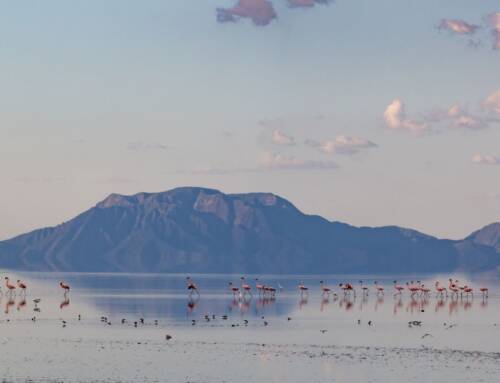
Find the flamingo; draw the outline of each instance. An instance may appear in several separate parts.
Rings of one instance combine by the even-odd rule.
[[[322,291],[322,296],[330,297],[329,296],[331,289],[325,285],[324,281],[321,280],[320,282],[320,286]]]
[[[60,287],[64,290],[64,294],[67,294],[70,290],[70,286],[66,283],[62,281],[59,284]]]
[[[368,296],[369,292],[369,290],[368,286],[363,285],[363,281],[361,280],[359,281],[360,285],[363,295],[363,297],[364,297]]]
[[[229,285],[229,289],[232,293],[235,300],[240,293],[240,289],[238,287],[234,286],[232,282],[229,282],[228,285]]]
[[[300,282],[299,286],[298,284],[298,288],[300,292],[301,296],[306,295],[308,295],[308,288],[305,286],[303,282]]]
[[[483,298],[488,298],[488,292],[489,292],[488,288],[484,287],[480,287],[482,288],[479,288],[479,290],[482,294]]]
[[[420,290],[424,296],[424,297],[428,297],[429,294],[431,290],[423,284],[420,285]]]
[[[445,294],[447,298],[447,289],[443,286],[440,285],[439,281],[436,281],[435,284],[435,288],[437,292],[436,297],[441,296],[439,297],[443,297]]]
[[[21,280],[17,280],[17,284],[19,289],[21,289],[21,292],[24,294],[26,294],[27,285],[23,282]]]
[[[468,298],[470,294],[471,297],[473,297],[473,289],[470,287],[466,285],[465,285],[463,289],[463,291],[466,295],[466,298]]]
[[[420,290],[420,286],[417,285],[413,283],[413,281],[410,282],[412,283],[406,283],[408,289],[411,293],[411,297],[413,298],[416,294],[417,296]]]
[[[9,295],[15,295],[15,291],[16,287],[10,283],[9,277],[5,277],[5,283],[7,290],[8,288]]]
[[[355,296],[355,291],[353,285],[349,283],[343,284],[344,283],[340,283],[339,286],[343,291],[345,296],[353,292]]]
[[[396,279],[394,282],[394,284],[395,294],[393,295],[402,295],[402,291],[404,290],[404,286],[401,285],[397,283]]]
[[[379,285],[377,281],[375,281],[374,284],[377,291],[377,294],[382,294],[383,296],[384,292],[384,287]]]
[[[449,281],[449,289],[452,293],[453,294],[458,297],[458,293],[459,289],[458,285],[450,278]]]
[[[269,293],[272,298],[274,298],[276,294],[276,288],[275,288],[271,286],[265,286],[264,289],[265,292]]]
[[[255,286],[259,294],[260,295],[264,293],[264,290],[265,286],[263,284],[259,283],[259,279],[257,278],[255,278]]]
[[[189,297],[191,297],[194,291],[196,293],[198,297],[200,296],[199,291],[196,284],[194,283],[190,277],[188,277],[186,278],[187,282],[187,288],[189,293]]]
[[[241,279],[241,289],[243,292],[243,296],[245,296],[247,294],[249,294],[252,298],[251,287],[249,284],[245,283],[245,277],[242,276]]]

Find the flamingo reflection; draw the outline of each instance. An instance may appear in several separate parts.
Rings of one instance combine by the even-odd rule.
[[[70,305],[70,300],[68,295],[66,294],[64,294],[64,298],[62,302],[61,302],[59,306],[61,311],[62,310],[66,308],[66,307]]]

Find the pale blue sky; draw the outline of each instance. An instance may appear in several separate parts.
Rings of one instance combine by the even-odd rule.
[[[500,157],[500,111],[484,101],[500,89],[500,50],[494,50],[491,15],[500,12],[499,0],[343,0],[306,9],[287,7],[287,0],[272,0],[277,17],[265,26],[255,26],[248,18],[226,23],[217,23],[215,8],[233,7],[239,0],[99,1],[47,1],[0,1],[0,169],[2,176],[0,207],[0,239],[67,220],[113,192],[159,191],[186,185],[214,187],[226,192],[270,191],[289,199],[305,212],[357,225],[401,225],[439,236],[458,238],[490,222],[500,221],[500,164],[488,166],[485,155]],[[472,36],[436,29],[442,19],[462,21],[481,26]],[[405,103],[406,115],[398,115],[403,122],[391,130],[383,114],[396,98]],[[472,118],[480,124],[449,128],[459,120],[445,114],[455,102],[461,106],[460,116]],[[416,133],[405,128],[415,123],[426,124],[426,133]],[[296,145],[283,145],[275,136],[292,138]],[[355,145],[345,145],[339,136],[359,139]],[[363,146],[360,142],[373,142],[377,147]],[[471,159],[478,154],[482,156],[476,163]],[[327,149],[326,140],[336,144]],[[471,39],[480,46],[470,47]]]

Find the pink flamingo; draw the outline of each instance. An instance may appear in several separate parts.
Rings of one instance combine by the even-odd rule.
[[[5,277],[5,285],[8,290],[10,296],[11,295],[15,295],[15,291],[16,287],[10,283],[9,277]]]
[[[259,279],[257,278],[255,278],[255,286],[260,296],[261,295],[265,292],[264,291],[265,286],[263,284],[259,283]]]
[[[243,296],[245,296],[245,294],[249,294],[252,298],[251,287],[249,284],[245,283],[245,277],[242,276],[241,279],[241,289],[243,292]]]
[[[234,286],[232,282],[229,282],[229,289],[232,293],[235,300],[236,300],[240,293],[240,289],[238,287]]]
[[[379,294],[383,295],[384,293],[384,287],[379,285],[377,281],[374,282],[375,288],[377,290],[377,294]]]
[[[361,287],[363,297],[367,297],[369,293],[369,287],[364,285],[362,280],[359,281],[360,285],[360,289]]]
[[[27,285],[20,280],[17,280],[17,284],[19,289],[20,289],[23,294],[26,294]]]
[[[346,284],[340,283],[339,286],[342,290],[344,292],[344,296],[352,294],[350,293],[352,292],[355,296],[355,290],[352,284],[350,283],[344,283]]]
[[[470,294],[471,297],[473,297],[473,289],[470,287],[466,285],[463,287],[463,291],[466,295],[466,298],[468,298]]]
[[[403,289],[404,291],[404,286],[401,285],[397,283],[396,279],[394,282],[394,286],[395,294],[393,295],[402,295]]]
[[[407,287],[410,292],[411,292],[411,297],[413,298],[416,294],[417,296],[420,290],[420,286],[415,285],[412,280],[411,283],[408,283],[407,281]]]
[[[479,290],[482,294],[483,298],[488,298],[488,292],[489,292],[488,288],[484,287],[480,287],[482,288],[479,288]]]
[[[189,293],[189,297],[191,297],[193,293],[196,293],[199,298],[200,294],[197,286],[190,277],[188,277],[186,278],[187,282],[187,288]]]
[[[447,298],[447,289],[443,286],[440,285],[439,281],[437,281],[436,280],[435,285],[436,293],[437,291],[436,297],[440,296],[441,297],[446,296]]]
[[[320,286],[322,291],[322,296],[330,297],[329,296],[331,289],[325,285],[324,281],[321,280],[320,282]]]
[[[449,285],[448,289],[453,293],[451,294],[458,298],[458,294],[460,290],[460,288],[458,284],[458,280],[457,279],[454,283],[450,277],[449,281]]]
[[[424,297],[428,297],[431,290],[431,289],[427,287],[422,283],[420,286],[420,290],[422,293]]]
[[[302,296],[306,295],[307,297],[308,293],[308,289],[304,284],[303,282],[300,282],[298,286],[299,291],[301,295]]]
[[[70,290],[70,286],[66,283],[62,281],[59,284],[60,287],[64,290],[64,294],[67,294]]]
[[[270,298],[274,298],[276,294],[276,288],[275,288],[271,286],[265,286],[264,289],[265,293],[270,293],[268,294],[272,297]]]

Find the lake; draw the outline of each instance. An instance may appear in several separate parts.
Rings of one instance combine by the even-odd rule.
[[[428,297],[411,297],[407,290],[400,296],[394,296],[393,281],[401,283],[418,279],[431,288],[437,279],[444,284],[448,275],[397,276],[249,276],[245,278],[252,287],[252,296],[232,296],[228,284],[240,285],[240,275],[190,275],[200,289],[200,296],[188,297],[185,274],[22,273],[1,271],[0,276],[10,275],[11,280],[23,279],[28,285],[27,294],[10,297],[5,292],[1,300],[0,327],[3,336],[0,351],[10,362],[2,364],[2,373],[12,381],[101,381],[105,382],[162,381],[166,362],[176,381],[217,381],[223,377],[228,381],[300,381],[316,375],[318,381],[343,375],[343,381],[377,381],[377,376],[383,381],[422,381],[418,371],[432,367],[434,375],[448,380],[453,365],[453,381],[460,381],[465,377],[486,381],[498,376],[500,361],[500,284],[498,280],[453,275],[460,281],[476,288],[485,285],[490,289],[489,296],[437,298],[433,288]],[[371,291],[364,297],[359,288],[356,295],[344,296],[338,284],[349,282],[359,286],[360,279]],[[262,283],[277,288],[276,297],[263,296],[254,289],[255,277]],[[337,296],[322,297],[319,280],[324,280]],[[301,281],[309,288],[308,296],[301,295],[296,288]],[[66,296],[58,285],[62,280],[72,287]],[[354,362],[360,367],[349,379],[342,373],[351,370]],[[375,281],[386,290],[383,295],[375,292]],[[15,362],[20,358],[29,362],[20,369]],[[392,375],[380,368],[387,364],[394,370]],[[234,364],[229,367],[222,361],[232,358]],[[131,361],[142,367],[131,371]],[[286,367],[295,362],[302,368]],[[446,363],[436,363],[446,355]],[[195,359],[197,368],[188,367]],[[398,367],[401,363],[406,366],[403,371]],[[173,340],[164,340],[167,333]],[[101,355],[101,350],[113,350]],[[121,368],[118,373],[111,365]]]

